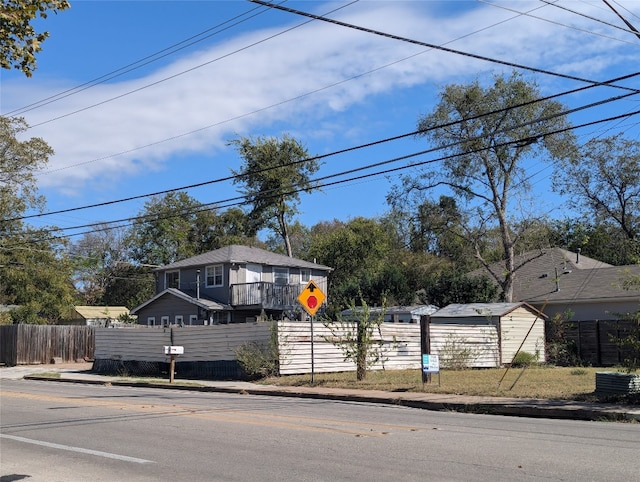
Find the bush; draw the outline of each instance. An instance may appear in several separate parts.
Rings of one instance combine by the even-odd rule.
[[[271,328],[270,339],[268,343],[248,342],[241,345],[235,350],[237,360],[245,374],[248,378],[253,379],[265,378],[275,376],[279,376],[279,356],[277,327],[277,323],[272,323]]]
[[[538,357],[534,354],[522,351],[521,351],[516,354],[513,360],[511,366],[514,367],[526,367],[534,365],[538,363]]]

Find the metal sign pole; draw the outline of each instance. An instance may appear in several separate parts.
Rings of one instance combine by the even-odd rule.
[[[311,383],[313,386],[314,382],[314,377],[315,373],[314,366],[314,329],[313,331],[314,320],[315,316],[311,316],[310,327],[311,325]]]

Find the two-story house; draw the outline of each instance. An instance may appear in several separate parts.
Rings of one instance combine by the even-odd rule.
[[[331,268],[311,262],[274,253],[255,247],[232,245],[169,264],[156,269],[156,296],[130,311],[132,315],[137,315],[139,324],[153,325],[201,325],[250,322],[262,319],[300,319],[302,315],[301,307],[296,298],[311,279],[327,294],[327,278]]]

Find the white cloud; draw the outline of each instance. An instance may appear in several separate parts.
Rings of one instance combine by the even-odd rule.
[[[43,137],[57,152],[48,165],[51,171],[41,177],[42,185],[63,189],[106,177],[113,179],[165,168],[172,155],[197,152],[210,156],[225,149],[225,141],[236,133],[257,133],[273,122],[291,123],[293,129],[302,120],[330,125],[331,114],[342,112],[374,95],[424,83],[463,82],[483,71],[509,71],[508,67],[438,51],[429,51],[357,79],[329,88],[325,87],[420,52],[426,48],[321,22],[313,22],[252,47],[248,46],[283,30],[291,25],[278,25],[238,36],[182,58],[144,77],[101,85],[24,114],[31,126],[61,116],[66,116],[33,128],[28,135]],[[427,2],[362,2],[338,14],[344,21],[431,43],[445,43],[456,40],[447,47],[523,64],[585,76],[599,76],[620,59],[638,64],[638,55],[629,53],[629,45],[525,16],[521,16],[472,36],[460,37],[515,15],[487,4],[451,17],[432,11]],[[44,97],[74,85],[46,85],[33,78],[25,89],[24,83],[9,82],[3,88],[10,109]],[[538,15],[592,30],[611,30],[590,20],[556,8],[546,8],[535,11]],[[319,89],[317,93],[272,109],[265,108]],[[521,10],[538,6],[540,2],[507,2]],[[99,103],[100,105],[72,115],[66,115]],[[575,4],[586,9],[594,9],[586,4]]]

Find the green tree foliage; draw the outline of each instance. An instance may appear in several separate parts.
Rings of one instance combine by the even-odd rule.
[[[629,239],[618,224],[609,222],[600,222],[597,226],[585,221],[570,219],[563,220],[556,220],[549,223],[549,237],[551,246],[559,246],[574,252],[580,252],[584,255],[603,262],[618,266],[640,263],[640,239]]]
[[[68,316],[74,304],[74,289],[71,280],[72,266],[62,250],[63,246],[54,238],[42,231],[24,229],[19,233],[0,240],[0,304],[16,305],[20,307],[11,313],[12,321],[20,323],[54,323]]]
[[[232,209],[219,214],[214,209],[206,207],[196,200],[183,192],[171,192],[162,197],[154,197],[146,203],[143,210],[132,227],[127,242],[130,246],[132,259],[139,264],[164,265],[230,244],[248,242],[252,239],[244,234],[248,228],[247,219],[239,209]]]
[[[110,268],[109,273],[102,298],[102,304],[109,306],[125,306],[130,309],[138,306],[152,297],[155,293],[155,278],[151,267],[122,263],[118,263]]]
[[[331,294],[328,315],[333,316],[349,304],[351,300],[360,298],[362,291],[361,286],[369,287],[377,277],[383,267],[390,252],[389,240],[382,225],[375,220],[359,217],[346,222],[335,221],[328,223],[323,223],[311,229],[313,234],[309,255],[319,263],[332,267],[333,271],[329,274],[329,284],[328,289]]]
[[[0,65],[5,69],[20,69],[27,77],[31,77],[33,72],[36,68],[36,54],[42,50],[41,44],[47,39],[50,33],[46,32],[37,33],[31,23],[36,17],[47,18],[48,12],[56,12],[70,8],[70,3],[66,0],[4,0],[0,10]]]
[[[628,239],[640,241],[640,141],[623,139],[622,134],[602,139],[592,139],[581,148],[579,156],[565,160],[557,170],[553,181],[556,189],[567,196],[572,206],[582,210],[588,219],[593,219],[594,225],[613,223],[617,225]]]
[[[7,236],[11,231],[19,229],[23,224],[19,219],[27,209],[41,209],[44,205],[44,198],[37,193],[36,172],[44,167],[53,153],[53,149],[41,138],[32,138],[21,141],[17,139],[29,128],[24,118],[9,118],[0,116],[0,218],[2,222],[0,226],[0,236]]]
[[[427,165],[402,178],[400,186],[395,188],[388,197],[392,206],[404,198],[405,202],[418,204],[437,187],[448,188],[458,202],[470,235],[466,240],[474,248],[476,257],[483,265],[488,266],[478,242],[484,233],[495,227],[499,228],[502,257],[505,261],[504,272],[496,274],[496,281],[500,284],[505,300],[512,300],[513,276],[517,268],[514,264],[515,248],[520,233],[513,230],[516,225],[511,210],[516,202],[527,193],[528,189],[525,161],[540,158],[552,161],[566,158],[575,152],[573,135],[567,131],[558,132],[569,127],[562,105],[551,100],[537,101],[541,97],[536,85],[524,80],[516,73],[510,77],[496,76],[492,86],[484,87],[477,81],[467,85],[451,84],[444,89],[439,103],[432,113],[421,118],[418,123],[421,137],[425,137],[447,157],[439,163]]]
[[[38,323],[52,323],[66,316],[72,307],[74,290],[71,281],[71,265],[64,251],[64,243],[52,236],[47,229],[36,230],[25,226],[22,219],[27,209],[42,209],[45,199],[38,195],[35,172],[44,167],[53,151],[42,139],[36,138],[20,141],[17,137],[29,128],[23,119],[0,117],[0,304],[19,305],[19,309],[12,313],[12,320],[17,322]]]
[[[230,145],[234,146],[244,161],[239,171],[231,170],[235,177],[234,183],[241,186],[240,193],[246,198],[251,210],[248,216],[252,221],[253,234],[264,228],[268,228],[277,234],[283,242],[286,254],[291,257],[293,253],[289,231],[289,226],[293,218],[298,212],[299,192],[309,192],[315,188],[311,177],[319,168],[318,160],[310,159],[306,148],[298,141],[285,134],[282,139],[272,138],[250,138],[242,137],[231,141]]]
[[[481,276],[472,276],[453,270],[445,270],[434,274],[426,281],[422,292],[420,293],[421,301],[426,304],[432,304],[439,307],[443,307],[453,303],[467,303],[494,302],[498,300],[499,296],[498,288],[489,278]]]

